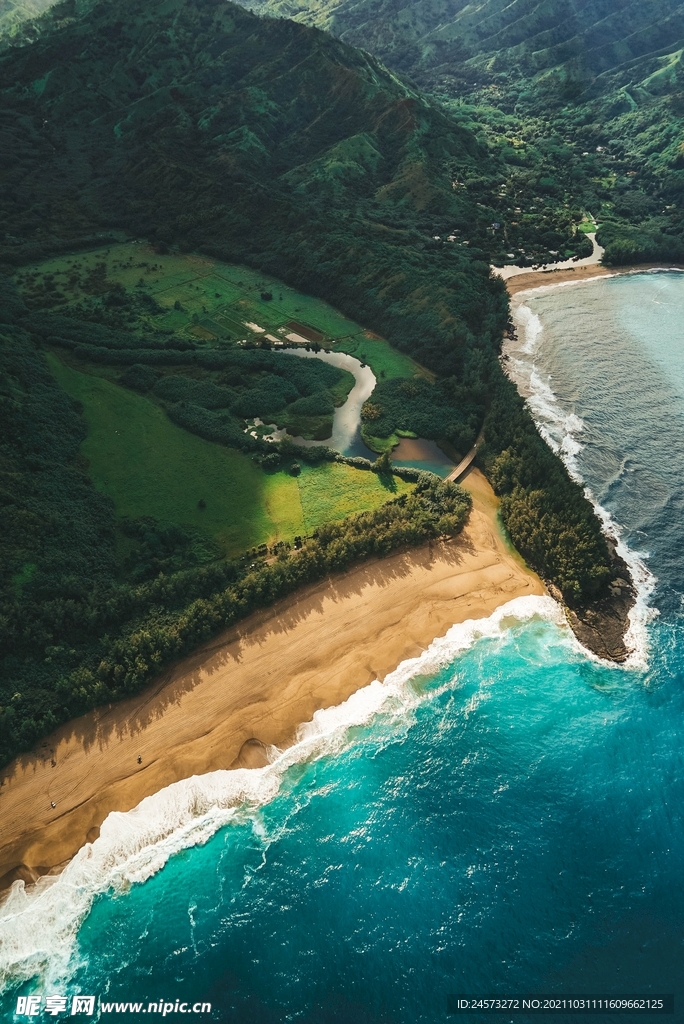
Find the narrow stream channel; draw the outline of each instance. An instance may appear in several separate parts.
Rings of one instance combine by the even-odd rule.
[[[304,348],[285,349],[284,354],[317,359],[349,372],[355,377],[355,383],[344,404],[334,411],[332,437],[323,442],[306,440],[299,437],[292,438],[297,443],[308,446],[323,443],[348,457],[362,457],[373,460],[378,456],[366,446],[361,437],[361,410],[364,403],[371,395],[377,383],[376,377],[368,365],[362,365],[359,360],[345,353],[325,351],[308,351]]]
[[[283,354],[306,358],[316,358],[353,374],[355,383],[345,403],[334,411],[332,436],[323,442],[294,437],[293,442],[306,446],[325,444],[348,457],[361,457],[374,461],[378,454],[367,447],[361,436],[361,408],[375,388],[377,379],[368,365],[364,365],[356,358],[345,353],[322,350],[318,352],[308,351],[304,348],[285,349]],[[434,441],[418,438],[414,439],[403,439],[393,453],[393,461],[396,465],[428,470],[445,478],[454,467],[454,463],[445,455]],[[275,432],[274,436],[285,436],[285,430]]]

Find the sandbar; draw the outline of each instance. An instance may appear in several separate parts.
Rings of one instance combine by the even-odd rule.
[[[109,811],[128,811],[147,796],[178,780],[222,768],[258,766],[265,745],[283,748],[295,740],[298,725],[311,719],[314,711],[341,703],[359,688],[384,677],[406,659],[419,654],[454,623],[488,616],[500,605],[518,596],[545,594],[544,585],[505,541],[497,517],[497,500],[483,474],[472,468],[462,483],[473,493],[473,511],[460,537],[363,563],[300,591],[269,608],[253,614],[165,671],[155,682],[133,698],[94,711],[58,729],[34,751],[18,758],[0,774],[0,879],[4,888],[19,877],[28,882],[49,871],[57,872],[87,841],[93,841]]]

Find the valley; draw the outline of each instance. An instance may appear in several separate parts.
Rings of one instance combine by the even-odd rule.
[[[422,498],[402,511],[423,462],[445,476],[484,431],[477,458],[500,496],[502,521],[519,551],[571,604],[591,607],[618,571],[591,505],[544,443],[498,360],[509,304],[503,282],[490,276],[489,261],[502,249],[494,222],[501,206],[529,201],[502,188],[502,160],[470,117],[420,93],[367,54],[294,22],[259,19],[236,6],[174,1],[157,10],[137,0],[94,6],[77,18],[67,2],[48,11],[35,38],[16,39],[0,53],[0,121],[7,187],[0,193],[4,366],[11,398],[4,407],[5,437],[22,434],[21,448],[6,449],[12,527],[4,537],[3,637],[9,692],[23,697],[0,715],[5,757],[29,745],[58,722],[143,685],[167,662],[258,601],[274,600],[289,574],[216,612],[218,596],[254,569],[270,578],[268,560],[317,542],[315,533],[339,523],[357,552],[355,517],[380,516],[366,540],[372,547],[396,515],[417,524]],[[318,359],[296,359],[278,350],[286,344],[328,347],[368,364],[377,381],[361,412],[361,452],[378,457],[355,465],[327,446],[334,417],[353,385],[353,376]],[[557,214],[544,204],[518,223],[530,262],[584,254],[590,244],[572,207]],[[410,533],[417,542],[454,520],[432,511],[419,527],[391,528],[390,548]]]

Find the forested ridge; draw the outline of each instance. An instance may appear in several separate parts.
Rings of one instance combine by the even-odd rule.
[[[324,28],[351,44],[362,46],[443,102],[488,147],[500,174],[495,186],[461,176],[461,184],[486,207],[489,222],[500,223],[490,242],[497,262],[539,262],[543,251],[563,248],[549,234],[571,209],[575,216],[587,211],[603,226],[598,239],[606,248],[606,263],[619,264],[667,259],[684,262],[684,152],[684,6],[680,0],[645,3],[633,0],[525,0],[503,5],[491,0],[473,5],[461,0],[413,0],[410,6],[390,0],[249,0],[255,12],[289,17]]]
[[[324,298],[438,375],[435,384],[417,383],[400,410],[391,381],[378,390],[377,405],[384,429],[422,430],[464,445],[485,425],[484,465],[503,501],[502,514],[513,540],[535,568],[578,606],[601,594],[612,571],[607,545],[590,505],[539,436],[527,410],[499,366],[499,348],[509,309],[503,284],[489,274],[488,235],[472,194],[453,185],[463,173],[494,185],[498,173],[495,158],[472,131],[367,55],[300,24],[260,20],[233,5],[194,0],[142,4],[139,0],[104,0],[79,17],[71,0],[52,9],[34,41],[0,55],[0,110],[2,169],[0,261],[6,275],[49,254],[90,248],[117,233],[148,238],[159,251],[180,250],[246,264]],[[400,497],[379,511],[328,528],[270,566],[253,559],[201,562],[190,538],[150,523],[130,526],[137,545],[122,568],[112,506],[92,486],[78,450],[86,430],[79,409],[58,387],[44,364],[45,345],[116,369],[125,387],[154,396],[180,426],[220,444],[244,447],[253,458],[291,464],[292,446],[273,450],[245,435],[242,418],[260,410],[272,353],[214,354],[129,328],[105,295],[102,306],[71,323],[56,294],[37,312],[4,286],[2,433],[3,515],[11,525],[3,539],[0,702],[3,758],[27,747],[58,722],[142,685],[162,666],[241,614],[355,558],[460,529],[469,505],[459,490],[422,480],[414,497]],[[295,405],[336,386],[332,376],[305,385],[299,369],[297,383],[273,373],[267,394]],[[237,372],[232,382],[205,375],[200,383],[171,378],[162,368],[193,364],[207,374]],[[426,410],[426,388],[440,399]]]

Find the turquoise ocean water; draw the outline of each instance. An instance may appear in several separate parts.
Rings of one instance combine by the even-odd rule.
[[[684,508],[684,274],[628,276],[529,294],[516,307],[520,337],[508,348],[508,364],[551,443],[557,446],[619,533],[642,592],[633,627],[634,652],[629,667],[604,666],[579,647],[550,599],[525,597],[484,620],[455,627],[425,654],[304,727],[298,744],[265,770],[213,774],[168,788],[128,815],[110,815],[97,842],[80,853],[63,875],[26,895],[18,886],[0,914],[0,1019],[12,1021],[18,994],[91,993],[106,1001],[208,1001],[214,1021],[386,1024],[445,1021],[447,993],[675,993],[678,1020],[684,1019]],[[128,1012],[117,1019],[147,1021],[150,1015]]]

